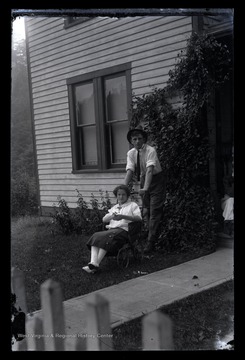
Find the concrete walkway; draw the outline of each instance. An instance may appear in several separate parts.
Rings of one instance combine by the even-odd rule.
[[[98,293],[108,300],[110,305],[111,323],[112,328],[130,320],[153,311],[163,306],[184,298],[188,296],[213,287],[233,278],[233,248],[222,245],[212,254],[169,268],[162,270],[130,280],[96,291],[92,293],[80,296],[63,302],[65,318],[66,334],[71,336],[67,338],[67,345],[73,346],[68,339],[77,334],[86,334],[86,303],[93,294]]]

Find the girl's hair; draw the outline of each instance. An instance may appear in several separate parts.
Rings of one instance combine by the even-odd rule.
[[[118,190],[120,190],[120,189],[125,191],[127,195],[128,198],[130,195],[130,188],[129,190],[128,186],[124,185],[121,185],[117,186],[113,191],[113,193],[116,197],[117,195]]]

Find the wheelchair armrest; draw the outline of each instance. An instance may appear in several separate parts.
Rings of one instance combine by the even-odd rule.
[[[110,222],[103,223],[105,222],[102,222],[101,227],[101,231],[103,231],[107,230],[106,225],[110,224],[108,223]]]
[[[142,221],[133,221],[135,222],[130,222],[128,225],[128,233],[130,237],[132,237],[136,235],[140,234],[142,227]],[[106,225],[110,224],[108,223],[102,223],[101,225],[102,231],[105,230],[106,230]]]
[[[135,241],[133,240],[139,236],[137,235],[140,235],[142,228],[142,221],[133,221],[135,222],[130,222],[128,225],[128,232],[129,238],[132,240],[130,241]]]

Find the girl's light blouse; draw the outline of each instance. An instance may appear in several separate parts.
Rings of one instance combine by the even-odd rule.
[[[114,219],[109,220],[113,213],[130,216],[139,216],[142,220],[141,212],[139,207],[138,204],[130,200],[128,200],[128,201],[121,205],[117,204],[112,207],[104,217],[102,221],[107,222],[107,217],[110,224],[106,226],[108,229],[117,228],[119,227],[127,231],[128,231],[128,224],[132,221],[123,219],[121,220],[112,220]]]

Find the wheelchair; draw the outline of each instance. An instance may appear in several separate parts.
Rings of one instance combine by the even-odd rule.
[[[128,224],[128,240],[120,249],[115,252],[108,252],[105,257],[116,257],[116,260],[119,267],[123,268],[127,268],[130,262],[130,259],[133,259],[137,261],[141,261],[143,257],[143,245],[141,241],[142,227],[142,222],[140,221],[136,221]]]

